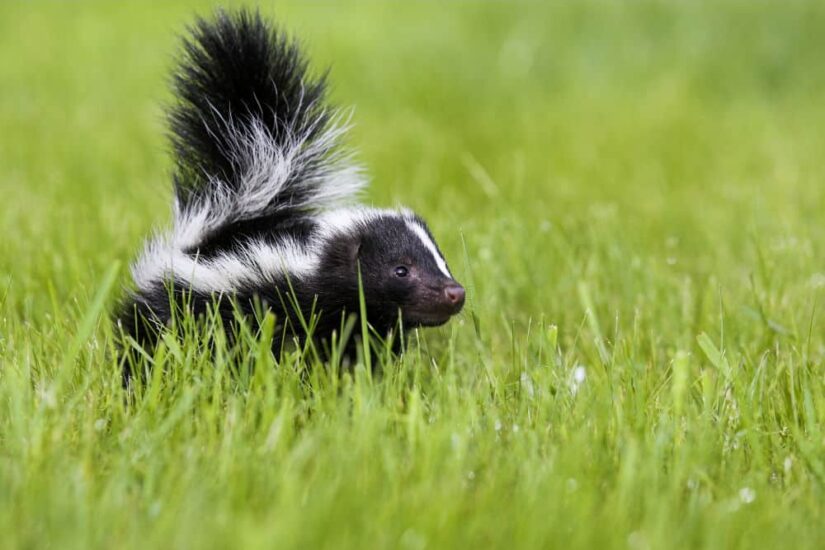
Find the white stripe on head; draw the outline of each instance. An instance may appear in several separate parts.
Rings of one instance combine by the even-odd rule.
[[[452,279],[453,278],[447,267],[446,262],[439,252],[435,244],[425,229],[418,222],[407,219],[406,222],[407,227],[416,235],[418,236],[422,243],[432,255],[435,262],[442,274]]]
[[[360,207],[341,208],[321,213],[317,219],[319,223],[319,231],[314,243],[315,247],[314,252],[319,254],[324,243],[333,236],[352,230],[360,225],[366,225],[384,216],[402,220],[410,231],[415,234],[431,255],[441,273],[447,277],[453,278],[444,259],[427,231],[416,218],[414,213],[410,210],[405,208],[398,211],[372,208],[360,206]]]

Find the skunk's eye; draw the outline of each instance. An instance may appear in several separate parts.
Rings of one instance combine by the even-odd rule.
[[[408,268],[404,266],[399,266],[395,268],[394,272],[397,277],[406,277],[408,274]]]

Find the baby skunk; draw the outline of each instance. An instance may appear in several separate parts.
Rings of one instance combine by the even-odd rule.
[[[454,279],[425,222],[413,212],[344,205],[366,185],[363,176],[339,145],[345,130],[340,119],[324,105],[325,80],[308,75],[307,64],[296,44],[254,11],[228,12],[219,11],[213,20],[198,19],[183,43],[180,65],[172,78],[176,100],[168,115],[174,156],[174,225],[170,233],[153,236],[131,269],[136,289],[126,298],[117,317],[121,331],[143,346],[151,346],[171,321],[174,310],[201,316],[215,303],[226,327],[237,318],[237,312],[254,324],[263,305],[274,313],[279,324],[273,346],[277,354],[284,338],[305,340],[301,319],[318,316],[312,336],[327,343],[346,315],[359,313],[359,271],[368,323],[381,334],[387,334],[402,321],[404,328],[441,325],[463,308],[465,289]]]

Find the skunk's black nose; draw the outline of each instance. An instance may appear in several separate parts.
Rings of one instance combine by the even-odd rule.
[[[452,306],[457,313],[460,310],[464,303],[465,299],[465,289],[460,285],[456,283],[450,283],[444,290],[444,294],[447,300]]]

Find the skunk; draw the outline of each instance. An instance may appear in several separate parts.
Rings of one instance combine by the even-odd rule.
[[[361,314],[361,291],[368,323],[380,334],[389,334],[400,324],[405,328],[442,325],[463,308],[466,290],[456,281],[424,220],[408,209],[379,209],[351,204],[366,182],[363,173],[340,143],[347,129],[345,118],[325,105],[325,77],[312,77],[297,43],[255,11],[242,10],[234,12],[218,11],[211,20],[197,19],[184,39],[178,67],[171,80],[175,98],[168,115],[173,153],[174,221],[171,231],[151,237],[131,269],[135,287],[122,302],[116,321],[124,334],[143,347],[154,345],[175,314],[202,315],[216,307],[225,326],[240,318],[257,325],[262,307],[273,312],[278,323],[272,347],[277,352],[285,340],[307,341],[302,319],[316,318],[311,337],[328,342],[346,316]]]

